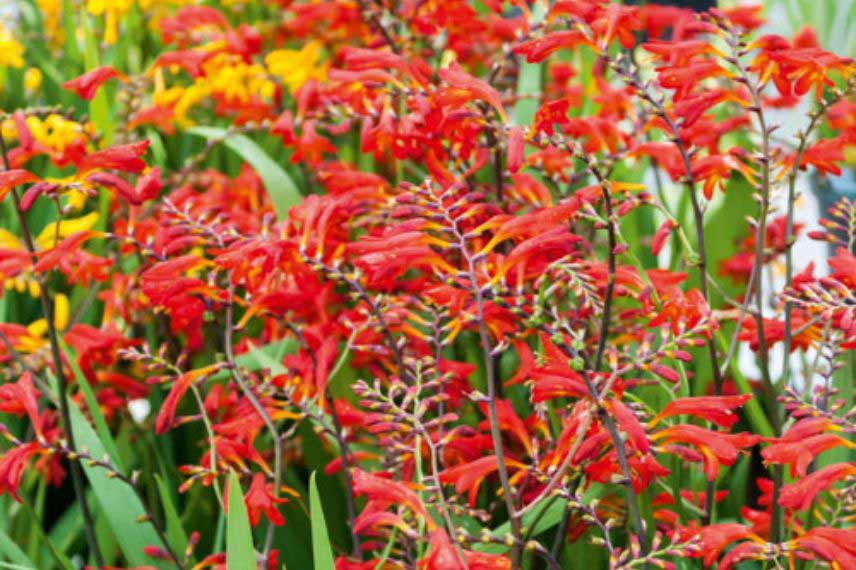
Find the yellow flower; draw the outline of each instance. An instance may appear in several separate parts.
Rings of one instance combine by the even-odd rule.
[[[64,39],[62,23],[62,0],[37,0],[38,7],[41,14],[44,32],[50,44],[56,47],[60,46]]]
[[[280,79],[292,94],[312,78],[321,81],[326,80],[327,70],[327,63],[318,63],[322,55],[322,46],[320,42],[312,41],[303,46],[300,50],[275,50],[268,54],[265,59],[269,72]]]
[[[88,0],[86,7],[87,11],[94,16],[99,16],[104,15],[105,20],[104,24],[105,32],[103,40],[106,44],[110,45],[116,42],[118,38],[118,29],[119,19],[127,13],[131,8],[133,4],[133,0]]]
[[[24,48],[12,35],[10,31],[0,22],[0,68],[5,67],[21,68],[24,64],[23,57]]]
[[[27,335],[16,338],[15,348],[18,352],[29,354],[36,352],[48,345],[47,332],[47,322],[45,318],[41,318],[31,323],[26,327]],[[59,293],[54,296],[54,311],[53,320],[54,326],[57,331],[62,331],[68,326],[69,320],[69,300],[65,294]]]
[[[43,76],[41,71],[35,67],[29,67],[24,74],[24,86],[27,93],[31,95],[36,93],[39,89],[42,83]]]
[[[52,248],[56,242],[79,232],[89,230],[94,226],[98,219],[98,212],[92,212],[81,217],[64,219],[58,224],[52,223],[47,225],[38,236],[35,240],[37,247],[42,250]]]
[[[64,152],[69,146],[87,141],[89,131],[91,127],[68,119],[58,114],[51,114],[43,119],[33,116],[27,117],[26,123],[36,141],[60,153]]]

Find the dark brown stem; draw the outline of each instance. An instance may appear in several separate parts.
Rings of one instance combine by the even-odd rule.
[[[72,428],[68,398],[68,381],[63,370],[63,363],[56,329],[54,323],[52,302],[49,296],[46,279],[34,273],[40,289],[39,294],[42,310],[47,326],[47,330],[59,391],[58,398],[62,422],[69,448],[72,452],[77,453],[77,448]],[[70,462],[70,470],[75,494],[84,522],[84,530],[91,553],[98,567],[104,567],[104,560],[97,541],[93,518],[85,497],[85,489],[81,467],[75,462]],[[32,258],[34,266],[38,260],[36,248],[27,223],[26,217],[21,207],[20,198],[17,187],[12,189],[11,194],[25,245]],[[4,137],[0,134],[0,150],[5,170],[11,169]]]

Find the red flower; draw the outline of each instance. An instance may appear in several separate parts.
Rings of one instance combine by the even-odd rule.
[[[524,142],[523,131],[520,126],[513,126],[509,131],[507,145],[507,170],[512,173],[517,173],[523,163],[524,157]]]
[[[685,443],[695,448],[702,456],[705,474],[708,480],[713,480],[717,476],[720,464],[728,466],[732,465],[739,455],[740,448],[753,446],[759,441],[761,437],[743,433],[732,435],[713,431],[690,424],[680,424],[651,434],[651,440],[660,441],[664,444]]]
[[[679,225],[671,219],[668,219],[663,222],[655,233],[652,239],[651,248],[652,253],[656,256],[660,253],[672,231],[674,229]]]
[[[842,570],[856,568],[856,530],[850,529],[841,529],[826,527],[819,527],[810,530],[792,542],[803,551],[809,553],[815,558],[831,563],[830,568]]]
[[[445,469],[439,474],[440,483],[454,484],[457,493],[468,492],[470,506],[474,506],[480,485],[488,475],[498,470],[498,461],[496,455],[488,455],[473,461]],[[510,457],[506,456],[504,460],[506,467],[521,470],[525,470],[524,464]]]
[[[174,424],[177,405],[190,387],[196,382],[215,373],[224,368],[225,363],[219,363],[184,373],[175,380],[170,391],[162,404],[155,423],[155,430],[157,434],[162,434]]]
[[[109,148],[86,155],[77,161],[76,166],[82,173],[97,169],[105,169],[133,173],[141,172],[146,166],[145,162],[140,158],[146,151],[150,143],[147,139],[139,142]]]
[[[255,473],[251,484],[244,497],[251,526],[256,526],[259,522],[263,512],[271,523],[278,526],[284,524],[285,520],[275,505],[287,502],[287,499],[274,497],[272,490],[273,485],[266,482],[265,474],[260,473]]]
[[[824,433],[797,440],[788,439],[774,443],[766,448],[762,452],[765,463],[784,464],[790,464],[790,473],[792,477],[805,477],[808,466],[817,455],[835,447],[842,446],[852,449],[856,446],[845,438],[831,433]]]
[[[383,510],[393,505],[402,505],[407,507],[414,513],[422,517],[431,529],[434,525],[433,520],[428,514],[415,492],[403,483],[368,473],[356,467],[352,473],[352,488],[355,495],[360,496],[365,495],[372,505],[373,510]]]
[[[507,118],[499,93],[491,86],[484,81],[474,77],[463,70],[456,62],[445,69],[439,71],[439,75],[449,86],[449,88],[455,92],[459,92],[465,98],[474,98],[482,100],[491,105],[496,111],[503,122],[507,122]],[[451,94],[447,90],[446,94]]]
[[[38,442],[33,441],[15,446],[4,452],[0,459],[0,495],[8,492],[16,501],[21,502],[18,492],[23,472],[29,460],[39,452],[41,448]]]
[[[733,410],[744,405],[752,396],[748,394],[733,396],[709,396],[680,398],[669,402],[663,409],[649,424],[651,428],[665,418],[687,414],[702,418],[722,428],[729,429],[738,420],[738,416]]]
[[[809,508],[816,495],[827,489],[836,482],[850,476],[856,475],[856,463],[838,463],[823,468],[782,487],[779,496],[779,504],[786,509],[798,511],[804,511]]]
[[[519,55],[524,55],[527,62],[532,63],[541,62],[554,52],[560,49],[572,49],[580,45],[590,45],[591,41],[581,32],[577,30],[563,30],[546,34],[542,37],[528,40],[517,45],[512,48],[512,52]]]
[[[734,541],[750,537],[751,533],[748,527],[744,525],[735,523],[723,523],[721,524],[709,525],[700,530],[699,537],[702,547],[701,551],[704,557],[703,562],[704,566],[709,566],[714,563],[724,548]]]
[[[431,532],[429,546],[425,557],[418,562],[417,566],[418,570],[510,570],[511,566],[509,559],[505,556],[469,551],[462,551],[464,560],[461,561],[460,556],[454,547],[446,532],[440,528]]]
[[[111,66],[103,66],[83,74],[72,80],[63,83],[63,88],[74,92],[83,99],[90,100],[94,97],[99,87],[106,81],[111,78],[118,78],[124,81],[126,80],[126,76],[115,69]]]
[[[0,172],[0,201],[2,201],[9,192],[15,187],[22,184],[40,181],[38,177],[28,171],[21,169],[11,169]]]
[[[38,400],[40,393],[36,389],[30,372],[24,372],[20,377],[17,382],[0,385],[0,412],[20,416],[27,415],[35,432],[39,437],[43,437],[45,429],[38,408]]]

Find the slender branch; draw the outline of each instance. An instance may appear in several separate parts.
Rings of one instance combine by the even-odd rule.
[[[274,486],[273,493],[274,501],[279,498],[282,472],[282,442],[276,425],[241,373],[235,360],[232,344],[233,332],[233,307],[234,285],[230,274],[225,309],[225,323],[223,337],[225,356],[231,375],[253,407],[262,419],[266,427],[270,432],[274,442]],[[262,556],[265,564],[269,558],[273,540],[274,525],[270,524],[267,529],[264,548]]]
[[[785,243],[785,289],[791,288],[793,278],[793,260],[794,220],[796,196],[796,183],[803,155],[808,146],[809,138],[830,106],[856,89],[856,81],[851,80],[845,92],[836,94],[837,96],[824,100],[818,108],[810,114],[810,121],[804,130],[799,132],[797,136],[799,141],[794,160],[788,179],[788,184]],[[793,335],[791,330],[792,320],[793,300],[787,299],[784,306],[784,333],[783,370],[780,385],[787,386],[789,380],[790,368],[789,364]]]
[[[466,262],[472,291],[476,302],[479,335],[487,377],[487,403],[491,438],[497,462],[498,472],[512,535],[515,541],[511,551],[511,564],[513,570],[520,566],[522,550],[521,545],[522,530],[520,519],[516,510],[506,464],[496,404],[498,380],[489,333],[484,316],[484,298],[482,290],[478,283],[474,257],[468,249],[466,239],[456,220],[444,212],[447,224],[458,241],[458,246]]]
[[[72,428],[68,398],[68,380],[63,370],[63,363],[53,316],[53,309],[46,280],[42,276],[34,274],[39,286],[39,295],[43,314],[46,322],[52,357],[58,383],[59,392],[58,396],[61,418],[69,448],[74,454],[78,451]],[[104,559],[97,542],[93,518],[85,496],[85,489],[82,470],[77,462],[70,462],[70,468],[75,495],[84,521],[84,530],[91,553],[98,567],[104,567]],[[17,186],[10,191],[24,242],[35,266],[38,259],[35,244],[28,226],[25,214],[21,207],[21,200]],[[4,136],[0,133],[0,151],[2,155],[4,170],[11,170]]]

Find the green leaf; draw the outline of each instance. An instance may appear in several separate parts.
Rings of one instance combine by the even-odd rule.
[[[83,470],[89,480],[98,503],[109,522],[121,549],[130,565],[152,565],[152,560],[143,553],[144,546],[161,544],[151,524],[137,522],[145,515],[145,511],[137,495],[130,486],[114,477],[108,477],[106,470],[100,467],[89,466],[86,461],[81,461]],[[77,406],[70,402],[70,414],[73,432],[80,450],[88,452],[91,456],[97,458],[108,457],[112,463],[113,458],[107,453],[106,448],[86,418]]]
[[[101,442],[104,446],[111,460],[111,464],[124,474],[125,473],[117,447],[111,435],[105,419],[101,411],[95,395],[88,381],[80,369],[75,354],[62,339],[59,339],[60,346],[66,358],[71,365],[77,383],[84,397],[88,411],[94,423],[97,434]]]
[[[219,141],[246,160],[260,176],[273,204],[279,218],[284,220],[290,207],[300,204],[302,197],[296,185],[286,171],[278,164],[255,142],[243,134],[231,134],[225,129],[217,127],[209,127],[201,126],[189,128],[187,132],[199,136]]]
[[[164,512],[166,525],[166,535],[171,545],[175,551],[180,553],[186,550],[188,540],[176,508],[172,500],[172,496],[169,489],[164,480],[160,475],[155,475],[155,478]]]
[[[227,570],[245,570],[256,567],[256,557],[252,534],[242,490],[238,478],[233,470],[229,478],[227,523],[226,552]]]
[[[516,125],[530,125],[538,107],[538,95],[541,91],[542,73],[542,63],[526,63],[525,59],[521,59],[517,87],[518,100],[514,107],[513,116]],[[544,17],[547,10],[546,1],[542,0],[535,3],[533,10],[533,22],[540,22]]]
[[[329,539],[324,515],[316,483],[316,474],[313,470],[310,480],[310,505],[313,557],[315,570],[332,570],[334,567],[334,561],[333,554]]]
[[[16,544],[14,540],[9,537],[3,529],[0,529],[0,556],[13,563],[30,568],[36,568],[36,564],[33,563],[20,547]]]
[[[89,103],[89,113],[98,130],[102,134],[105,145],[109,145],[112,140],[115,128],[106,91],[102,87]],[[100,56],[96,38],[91,28],[91,23],[87,14],[82,14],[80,18],[80,26],[83,32],[84,42],[84,65],[87,72],[100,67]]]

